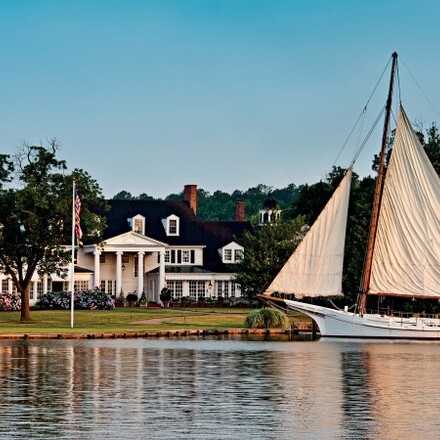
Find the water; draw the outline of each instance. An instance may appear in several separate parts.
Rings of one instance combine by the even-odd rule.
[[[133,339],[127,340],[59,341],[0,341],[0,438],[5,439],[207,439],[433,439],[437,439],[440,428],[439,408],[440,404],[440,343],[376,343],[348,341],[282,341]]]

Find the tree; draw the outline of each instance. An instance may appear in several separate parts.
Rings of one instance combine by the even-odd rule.
[[[68,175],[65,161],[57,159],[56,154],[60,146],[56,140],[51,140],[48,147],[24,145],[14,157],[3,155],[0,160],[0,271],[11,278],[21,296],[22,303],[21,314],[21,322],[30,321],[29,292],[32,277],[36,271],[40,275],[49,274],[66,275],[71,253],[70,242],[72,223],[72,185],[75,178],[77,190],[82,202],[81,225],[84,232],[83,240],[100,241],[101,232],[105,226],[105,219],[95,214],[90,210],[90,206],[105,208],[100,187],[84,170],[76,169]]]
[[[437,173],[440,174],[440,135],[437,126],[433,123],[430,128],[426,130],[428,137],[427,141],[422,143],[428,156],[432,163]]]
[[[131,193],[125,190],[123,190],[121,191],[115,195],[113,197],[114,200],[132,200],[136,198],[134,197],[133,197]]]
[[[287,222],[278,222],[260,227],[255,234],[246,231],[238,241],[244,248],[245,252],[244,257],[241,262],[235,265],[236,277],[236,281],[240,284],[243,295],[249,298],[254,298],[258,293],[262,293],[283,266],[303,237],[307,229],[304,223],[304,216],[300,216]]]

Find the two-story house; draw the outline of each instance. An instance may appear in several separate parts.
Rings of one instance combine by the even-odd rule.
[[[184,191],[184,200],[178,201],[148,200],[108,200],[110,210],[104,213],[107,223],[102,242],[98,244],[86,244],[77,250],[75,269],[75,289],[92,289],[97,287],[114,296],[134,292],[139,296],[144,292],[150,301],[159,302],[160,291],[165,285],[170,288],[175,299],[185,296],[200,297],[219,297],[240,296],[240,288],[234,281],[234,274],[232,264],[242,258],[244,250],[236,241],[236,237],[252,229],[250,223],[245,221],[243,202],[237,202],[235,221],[225,222],[201,222],[197,220],[197,185],[186,185]],[[36,276],[31,289],[31,304],[35,303],[42,294],[51,290],[66,290],[70,288],[69,283],[70,276],[64,280],[53,276],[40,279]],[[10,280],[3,276],[2,283],[2,291],[12,291],[12,285]]]

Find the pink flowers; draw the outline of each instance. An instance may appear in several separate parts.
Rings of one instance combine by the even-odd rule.
[[[15,293],[1,292],[0,295],[0,311],[16,311],[21,309],[21,299],[19,295]]]

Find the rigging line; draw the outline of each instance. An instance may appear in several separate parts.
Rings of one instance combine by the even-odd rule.
[[[428,102],[435,113],[439,116],[440,116],[440,114],[434,106],[432,102],[429,98],[427,94],[418,82],[412,73],[402,59],[401,60],[404,66],[424,96]]]
[[[381,81],[385,73],[388,69],[388,67],[391,61],[392,61],[392,57],[390,57],[374,88],[362,110],[357,120],[340,150],[332,166],[332,168],[333,168],[344,150],[346,146],[358,124],[360,119],[366,115],[367,108]],[[360,132],[358,138],[359,139],[361,135],[361,133]]]
[[[350,139],[360,120],[360,119],[364,117],[366,113],[366,109],[367,107],[365,106],[362,111],[353,127],[343,145],[334,161],[332,165],[332,169],[334,167],[345,148]]]
[[[362,143],[357,150],[351,163],[350,166],[353,166],[366,144],[373,132],[381,118],[385,110],[385,105],[381,110],[375,121],[366,136]]]

